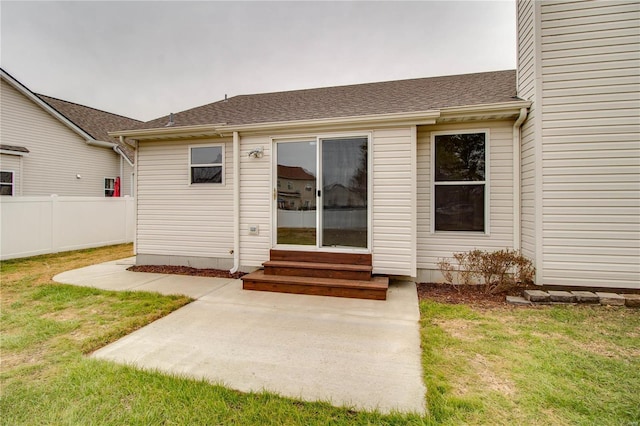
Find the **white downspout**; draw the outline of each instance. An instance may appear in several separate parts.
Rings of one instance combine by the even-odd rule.
[[[239,141],[239,133],[236,131],[233,132],[233,186],[233,232],[234,236],[233,257],[233,267],[230,271],[232,274],[238,271],[240,264],[240,231],[239,227],[240,217],[240,164]]]
[[[519,116],[515,122],[513,128],[513,180],[514,184],[513,195],[513,250],[520,250],[521,246],[521,155],[520,128],[527,116],[527,108],[521,108]]]

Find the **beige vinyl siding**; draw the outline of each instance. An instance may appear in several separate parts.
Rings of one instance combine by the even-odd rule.
[[[370,204],[372,219],[372,240],[373,266],[376,273],[411,276],[415,275],[415,238],[414,211],[415,185],[411,165],[415,160],[415,145],[412,141],[412,128],[367,131],[362,131],[363,135],[371,132],[372,165],[370,178],[373,188]],[[269,258],[269,252],[272,242],[272,139],[266,136],[256,136],[242,135],[240,139],[241,182],[240,193],[240,262],[243,267],[258,267]],[[259,159],[249,158],[247,153],[255,147],[264,147],[264,156]],[[248,228],[252,225],[259,225],[259,235],[249,235]],[[291,134],[273,135],[273,139],[293,137]],[[344,133],[332,132],[331,136],[339,136]],[[305,137],[317,137],[312,132]],[[347,129],[344,134],[352,134]],[[324,136],[327,132],[319,132]]]
[[[373,192],[371,203],[372,215],[372,249],[374,273],[410,276],[416,276],[415,237],[415,167],[416,163],[415,144],[411,128],[377,130],[373,132],[373,162],[372,166]]]
[[[138,146],[137,213],[137,225],[136,250],[138,254],[211,258],[232,258],[230,252],[233,248],[233,182],[232,145],[230,139],[216,140],[140,142]],[[225,145],[224,184],[190,184],[189,151],[190,146],[222,143]]]
[[[440,258],[450,258],[454,252],[468,251],[473,249],[496,250],[513,247],[513,121],[500,121],[498,122],[489,122],[424,126],[418,127],[417,200],[417,267],[422,270],[438,270],[437,263]],[[489,150],[489,178],[487,189],[490,198],[489,203],[489,235],[465,232],[432,233],[430,220],[431,198],[431,132],[440,131],[450,131],[454,133],[462,130],[488,130]]]
[[[536,213],[535,209],[536,201],[536,134],[535,129],[536,123],[539,119],[539,114],[535,101],[529,111],[527,119],[521,127],[521,150],[520,155],[521,171],[521,249],[523,254],[531,259],[536,259]],[[538,83],[536,79],[536,37],[535,14],[535,6],[533,1],[517,1],[518,39],[518,84],[517,89],[518,97],[527,100],[534,100]]]
[[[269,251],[271,247],[272,217],[271,209],[272,205],[272,154],[271,139],[266,136],[240,136],[240,143],[240,263],[242,267],[260,267],[264,261],[269,260]],[[251,158],[247,155],[251,150],[262,146],[264,150],[262,158]],[[252,225],[257,225],[259,229],[258,235],[249,235],[248,227]]]
[[[541,4],[542,52],[542,151],[543,199],[543,275],[545,284],[582,285],[640,288],[640,13],[637,2],[610,1],[606,2],[545,2]]]
[[[104,196],[104,177],[115,177],[119,176],[119,155],[110,149],[86,145],[85,140],[35,103],[2,79],[1,86],[1,139],[4,144],[24,146],[30,150],[29,156],[23,158],[22,196],[57,194],[61,196]],[[82,178],[77,178],[78,173]]]
[[[0,170],[2,171],[13,172],[13,196],[18,196],[22,195],[21,192],[21,156],[4,154],[0,154]]]

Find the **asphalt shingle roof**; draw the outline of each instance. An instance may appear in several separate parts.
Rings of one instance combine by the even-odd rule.
[[[307,172],[304,168],[300,167],[292,166],[278,165],[278,176],[285,179],[296,180],[316,180],[315,176]]]
[[[141,125],[141,121],[110,113],[89,107],[40,94],[35,94],[41,99],[87,133],[97,140],[115,143],[122,149],[129,160],[133,162],[134,156],[133,150],[127,145],[120,142],[119,138],[114,138],[108,135],[106,132],[132,128]]]
[[[414,79],[280,92],[237,96],[174,114],[174,127],[221,123],[235,125],[357,116],[380,114],[415,112],[451,107],[498,103],[516,100],[516,70],[503,71]],[[129,128],[123,127],[119,130],[156,128],[165,127],[169,120],[169,115]]]

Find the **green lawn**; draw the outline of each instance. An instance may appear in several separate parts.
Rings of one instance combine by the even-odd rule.
[[[373,424],[377,425],[494,424],[562,424],[637,425],[640,418],[640,311],[623,308],[585,307],[503,308],[483,309],[421,301],[424,378],[428,391],[429,416],[385,415],[333,407],[324,403],[304,403],[267,393],[245,394],[199,381],[151,373],[88,358],[84,355],[188,303],[190,299],[146,293],[111,292],[52,283],[51,276],[66,270],[131,255],[131,245],[124,245],[1,262],[1,309],[0,419],[3,424],[195,424],[278,425]]]

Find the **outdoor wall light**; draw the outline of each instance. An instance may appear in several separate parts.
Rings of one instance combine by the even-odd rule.
[[[253,149],[248,153],[248,157],[251,158],[261,158],[263,157],[264,149],[263,147],[258,147]]]
[[[76,179],[81,179],[81,175],[80,174],[76,174]]]

